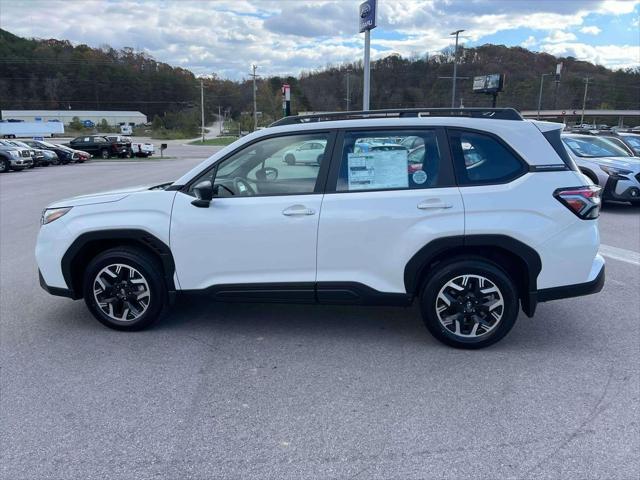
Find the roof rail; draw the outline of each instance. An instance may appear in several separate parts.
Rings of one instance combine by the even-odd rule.
[[[411,108],[407,109],[390,109],[359,111],[329,112],[285,117],[270,124],[270,127],[295,124],[340,120],[350,120],[372,118],[391,118],[395,117],[399,118],[410,117],[453,117],[460,116],[465,117],[523,121],[523,119],[519,112],[512,108]]]

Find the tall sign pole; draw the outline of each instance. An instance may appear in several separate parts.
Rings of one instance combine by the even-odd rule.
[[[283,97],[283,116],[286,117],[291,115],[291,109],[290,105],[291,101],[290,92],[290,85],[288,84],[283,84],[281,89]]]
[[[377,0],[367,0],[360,4],[359,11],[359,33],[365,33],[364,58],[364,75],[363,98],[363,111],[366,111],[370,109],[370,31],[376,27],[376,12]]]

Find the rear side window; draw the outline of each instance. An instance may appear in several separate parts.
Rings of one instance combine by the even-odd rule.
[[[357,131],[345,132],[343,141],[340,167],[335,190],[342,192],[377,190],[423,189],[438,186],[441,173],[441,147],[438,142],[436,130],[408,131],[393,130],[389,131]]]
[[[460,185],[475,185],[505,183],[523,174],[526,170],[525,164],[509,149],[494,137],[481,133],[457,130],[449,130],[449,140],[454,160],[457,180]]]
[[[544,132],[543,135],[559,156],[567,167],[571,170],[578,171],[577,166],[573,160],[568,154],[564,145],[561,139],[561,129],[557,129]]]

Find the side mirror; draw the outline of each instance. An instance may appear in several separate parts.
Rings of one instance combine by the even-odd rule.
[[[210,180],[200,181],[196,186],[195,184],[193,191],[197,198],[190,203],[193,205],[200,208],[208,208],[212,199],[214,195],[214,189]]]
[[[273,167],[265,167],[260,169],[255,172],[255,176],[258,181],[265,182],[273,181],[277,180],[279,171]]]

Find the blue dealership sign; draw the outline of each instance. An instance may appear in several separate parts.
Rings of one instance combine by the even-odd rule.
[[[359,8],[359,32],[361,33],[367,30],[370,30],[376,27],[376,0],[367,0],[361,4]]]

